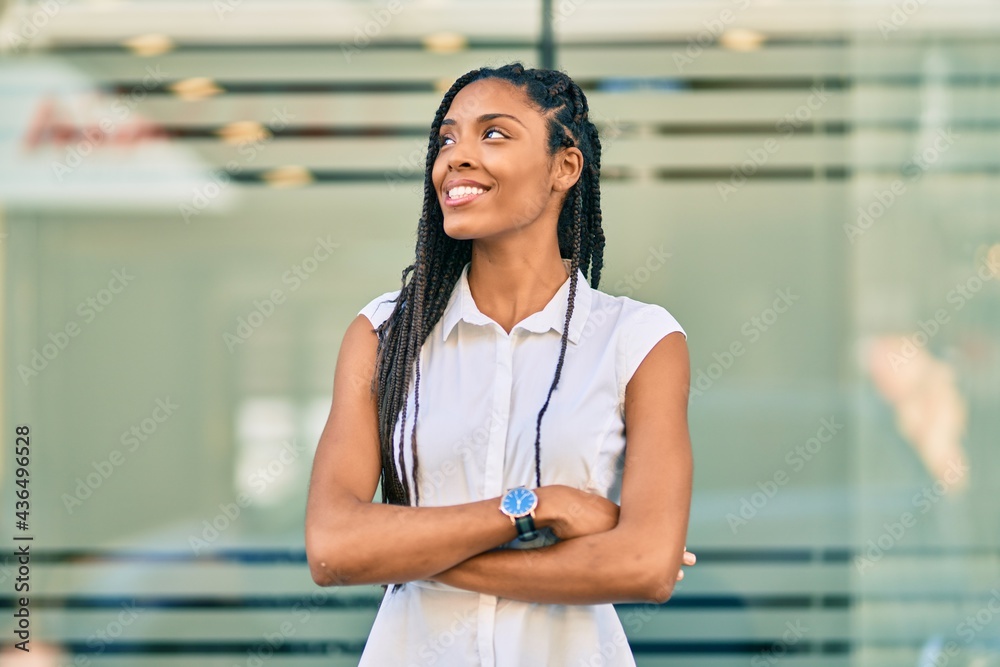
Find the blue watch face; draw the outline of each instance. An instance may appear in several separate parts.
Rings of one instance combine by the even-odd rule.
[[[519,487],[509,491],[504,497],[503,502],[504,511],[509,514],[516,517],[525,515],[535,508],[537,501],[537,495],[532,491],[524,487]]]

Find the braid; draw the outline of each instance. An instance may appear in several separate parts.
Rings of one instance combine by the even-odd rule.
[[[417,424],[419,412],[420,354],[424,342],[443,314],[463,270],[472,255],[472,240],[455,240],[444,233],[442,212],[431,174],[440,148],[438,137],[441,124],[458,92],[474,81],[489,78],[505,80],[524,90],[529,103],[547,119],[547,154],[553,158],[560,149],[576,146],[584,156],[584,168],[576,184],[567,192],[557,224],[557,237],[561,257],[570,259],[570,287],[559,356],[548,394],[537,415],[535,449],[535,484],[541,487],[541,423],[561,376],[578,286],[578,271],[589,277],[590,287],[598,288],[603,261],[604,240],[599,187],[601,150],[598,132],[588,117],[588,103],[580,87],[566,74],[558,70],[526,69],[518,61],[498,68],[478,68],[459,77],[442,98],[429,131],[422,209],[418,224],[414,263],[402,270],[401,287],[391,315],[375,330],[379,338],[371,390],[377,397],[381,466],[382,503],[410,505],[411,491],[402,445],[396,461],[393,456],[397,419],[400,437],[405,434],[411,371],[414,376],[414,409],[411,442],[413,504],[419,505],[419,461],[417,453]]]
[[[567,346],[569,325],[574,309],[578,278],[577,269],[579,265],[581,250],[581,240],[579,232],[582,226],[581,216],[582,218],[582,198],[578,189],[573,195],[574,220],[573,229],[574,233],[570,272],[570,286],[567,311],[563,329],[560,353],[555,372],[546,400],[538,414],[536,429],[535,452],[536,474],[536,487],[541,487],[540,468],[540,451],[541,423],[543,416],[546,411],[553,392],[557,386],[560,378]]]

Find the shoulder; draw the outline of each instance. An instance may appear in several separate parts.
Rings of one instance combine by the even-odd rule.
[[[630,332],[634,334],[636,329],[650,329],[663,335],[677,331],[687,337],[686,332],[672,313],[663,306],[655,303],[647,303],[635,300],[628,297],[621,297],[626,301],[623,310],[624,321]]]
[[[603,308],[606,312],[618,314],[614,322],[620,386],[623,395],[624,388],[641,363],[656,344],[665,337],[677,331],[687,340],[686,331],[672,313],[662,305],[639,301],[626,296],[613,296],[597,291],[595,293],[597,308]]]
[[[392,291],[386,292],[372,299],[363,307],[358,311],[357,315],[365,315],[371,323],[373,328],[376,328],[386,320],[392,312],[395,307],[396,300],[402,289],[397,289]]]
[[[633,338],[645,331],[652,333],[660,332],[664,335],[676,331],[687,337],[686,332],[671,312],[660,304],[643,302],[627,296],[614,296],[593,288],[592,313],[599,312],[604,314],[604,318],[612,322],[621,339]]]

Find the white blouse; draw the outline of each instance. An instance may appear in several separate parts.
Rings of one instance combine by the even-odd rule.
[[[516,324],[509,334],[477,308],[467,284],[467,262],[444,313],[421,348],[420,414],[417,429],[420,506],[456,505],[500,496],[509,488],[521,485],[535,488],[535,444],[537,415],[545,401],[558,360],[568,298],[570,260],[564,258],[568,278],[545,307]],[[358,667],[429,665],[501,667],[573,665],[635,666],[634,658],[613,604],[569,605],[530,603],[460,589],[426,579],[390,587],[381,603]],[[640,363],[657,342],[672,331],[687,335],[667,309],[623,296],[612,296],[590,287],[580,269],[562,374],[541,423],[541,485],[562,484],[600,494],[619,504],[625,443],[624,424],[624,388]],[[402,445],[414,504],[410,439],[414,412],[414,389],[411,382],[405,432],[400,439],[401,415],[396,425],[395,461]],[[360,311],[376,326],[388,318],[399,289],[373,299]],[[513,540],[500,548],[535,548],[559,541],[547,528],[532,542]]]

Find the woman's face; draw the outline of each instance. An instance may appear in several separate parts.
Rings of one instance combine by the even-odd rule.
[[[442,210],[445,233],[456,239],[481,238],[513,232],[533,223],[545,214],[555,223],[566,191],[577,180],[579,173],[567,175],[564,161],[549,159],[546,153],[547,138],[546,118],[528,105],[524,91],[506,81],[490,78],[470,83],[456,95],[442,123],[438,137],[440,148],[432,169],[432,181]]]

